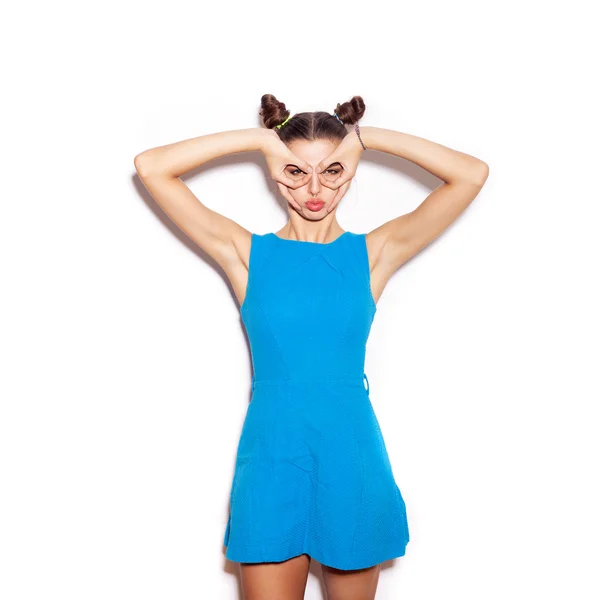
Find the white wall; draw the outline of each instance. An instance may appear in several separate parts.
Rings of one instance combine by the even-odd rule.
[[[490,164],[490,177],[479,197],[449,230],[396,273],[381,297],[368,348],[367,363],[371,394],[407,506],[412,538],[405,557],[384,565],[378,599],[598,599],[598,422],[594,417],[600,397],[598,382],[598,95],[593,90],[597,37],[586,3],[509,2],[493,5],[473,2],[345,5],[259,3],[206,7],[196,2],[53,3],[13,7],[2,38],[5,92],[2,96],[2,360],[0,430],[0,596],[7,599],[238,599],[237,564],[225,561],[222,545],[236,445],[250,394],[251,358],[236,299],[222,271],[170,222],[137,179],[132,158],[144,149],[213,132],[259,126],[258,110],[263,93],[274,93],[293,112],[333,109],[358,93],[368,105],[362,123],[408,132],[477,156]],[[205,204],[258,233],[279,229],[287,213],[258,153],[214,161],[183,178]],[[362,233],[416,207],[441,181],[404,159],[367,151],[337,215],[343,228]],[[323,598],[315,562],[305,597]]]

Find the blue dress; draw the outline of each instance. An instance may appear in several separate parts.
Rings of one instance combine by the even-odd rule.
[[[239,312],[249,337],[253,367],[252,392],[239,441],[230,496],[230,508],[224,539],[227,558],[237,562],[278,562],[306,553],[322,564],[344,570],[364,568],[404,555],[409,536],[405,503],[394,477],[386,447],[369,395],[369,384],[364,370],[366,345],[376,308],[371,291],[366,235],[347,231],[331,243],[321,243],[282,239],[274,233],[252,234],[247,292]]]

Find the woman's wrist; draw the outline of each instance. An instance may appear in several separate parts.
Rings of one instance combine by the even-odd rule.
[[[352,143],[360,152],[364,152],[367,148],[365,148],[366,144],[362,140],[362,128],[359,128],[360,132],[360,136],[355,125],[352,126],[352,131],[349,132],[347,137]]]
[[[231,132],[236,134],[240,143],[240,147],[238,151],[261,151],[268,140],[274,132],[272,130],[261,127],[254,127],[252,128],[244,129]]]
[[[360,137],[354,127],[352,133],[363,150],[368,149],[374,149],[375,145],[373,138],[374,137],[376,128],[372,126],[366,126],[359,125]],[[365,148],[363,148],[363,144]]]
[[[263,152],[270,144],[280,142],[278,143],[282,143],[280,138],[278,134],[272,129],[266,128],[258,128],[257,143],[258,145],[257,150]]]

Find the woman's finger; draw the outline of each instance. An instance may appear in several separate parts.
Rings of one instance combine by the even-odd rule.
[[[338,157],[335,149],[334,152],[325,158],[316,165],[315,169],[318,174],[323,172],[331,166],[335,164],[340,164],[343,168],[342,156]]]
[[[306,173],[302,178],[298,179],[293,179],[287,175],[284,170],[275,180],[280,183],[291,189],[296,189],[306,184],[310,181],[311,175]]]
[[[338,192],[334,198],[334,200],[331,205],[327,209],[328,214],[337,207],[342,198],[345,194],[350,185],[350,181],[349,180],[338,189]]]
[[[293,198],[289,192],[288,187],[283,184],[277,181],[277,185],[282,195],[297,211],[301,212],[302,208]]]
[[[294,157],[297,161],[301,161],[295,165],[299,167],[299,168],[310,176],[312,173],[313,169],[311,165],[307,162],[303,160],[298,158],[294,156]]]
[[[286,185],[296,190],[297,188],[307,184],[312,176],[312,167],[309,163],[293,154],[290,150],[286,159],[290,162],[284,168],[282,175],[287,179]],[[285,170],[289,167],[294,167],[305,174],[301,177],[294,176],[294,178],[290,178]]]
[[[289,162],[284,168],[281,174],[282,178],[278,178],[278,180],[288,187],[296,190],[297,188],[307,184],[310,180],[312,176],[312,169],[311,165],[302,159],[296,157],[293,153],[289,152],[288,158]],[[289,167],[294,167],[305,174],[301,177],[294,176],[293,178],[289,176],[286,170]]]
[[[344,170],[340,176],[336,179],[332,181],[326,179],[323,175],[323,173],[319,173],[318,177],[322,185],[334,190],[338,189],[352,179],[354,174],[352,172]]]

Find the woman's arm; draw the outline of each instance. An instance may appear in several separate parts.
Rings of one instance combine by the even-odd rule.
[[[251,239],[251,233],[234,221],[204,205],[178,177],[183,174],[209,161],[225,155],[262,149],[262,145],[271,137],[271,131],[264,128],[251,128],[210,134],[147,150],[135,156],[134,163],[137,172],[149,193],[175,224],[222,267],[231,281],[238,299],[242,298],[245,288]]]
[[[470,182],[483,186],[487,177],[488,169],[486,163],[474,157],[431,141],[408,134],[392,130],[369,126],[359,128],[362,139],[368,149],[389,153],[406,159],[422,167],[447,183]]]
[[[244,239],[240,233],[246,230],[230,219],[206,207],[178,177],[183,174],[214,159],[230,154],[260,150],[267,137],[267,130],[263,128],[245,129],[209,134],[146,150],[135,157],[134,164],[137,172],[148,191],[173,222],[204,250],[221,264],[221,259],[231,256],[233,239]]]
[[[404,133],[375,127],[366,126],[360,128],[361,136],[366,147],[370,150],[377,150],[404,158],[424,168],[444,181],[413,211],[386,222],[366,235],[371,265],[372,290],[375,300],[379,298],[390,276],[410,258],[430,243],[449,227],[476,197],[488,178],[489,169],[486,163],[474,157],[428,140]]]
[[[157,175],[162,175],[170,177],[177,177],[211,160],[230,154],[256,150],[260,150],[265,139],[270,137],[270,131],[264,128],[248,128],[250,129],[235,130],[209,134],[146,150],[135,157],[134,162],[137,171],[141,177]]]

